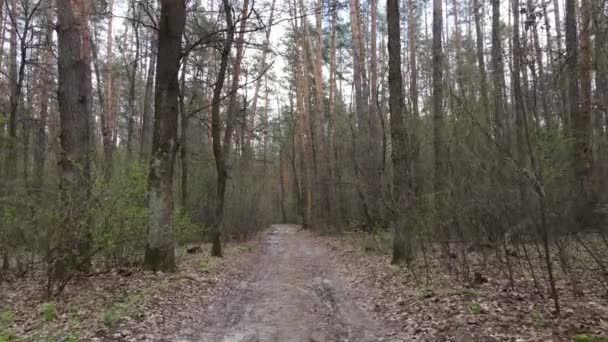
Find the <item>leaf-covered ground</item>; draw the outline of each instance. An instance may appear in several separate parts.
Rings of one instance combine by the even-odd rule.
[[[181,252],[179,259],[179,272],[173,274],[157,273],[125,268],[75,278],[60,296],[50,303],[45,301],[43,285],[44,281],[43,274],[35,272],[24,278],[14,279],[0,284],[0,341],[61,341],[96,340],[100,341],[117,340],[124,341],[149,340],[175,329],[180,329],[201,314],[206,302],[211,298],[225,295],[230,283],[243,275],[248,264],[256,257],[258,240],[227,246],[224,259],[211,258],[206,251],[192,255]]]
[[[474,251],[468,255],[470,274],[479,273],[484,280],[479,284],[450,275],[434,247],[428,246],[427,258],[418,257],[413,268],[391,266],[386,241],[361,234],[347,234],[340,237],[317,236],[285,228],[251,242],[229,245],[224,259],[211,258],[206,251],[192,255],[180,253],[179,272],[172,274],[145,272],[134,268],[113,270],[76,278],[56,301],[44,302],[43,275],[32,271],[27,277],[0,283],[0,342],[17,340],[42,341],[171,341],[180,336],[189,336],[188,341],[214,341],[217,336],[231,336],[229,341],[251,341],[291,331],[300,331],[290,341],[313,334],[316,341],[333,341],[330,335],[355,341],[353,335],[375,325],[387,339],[409,341],[565,341],[590,342],[607,341],[608,331],[607,292],[601,277],[574,263],[571,278],[556,267],[557,286],[560,294],[561,316],[555,314],[540,261],[533,258],[541,294],[536,290],[525,259],[514,250],[511,256],[515,286],[510,288],[504,265],[496,258],[478,255]],[[572,280],[576,281],[579,296],[572,291]],[[355,317],[367,317],[364,325]],[[461,267],[455,260],[452,267]]]
[[[606,289],[587,272],[577,273],[578,287],[581,291],[580,297],[575,297],[563,275],[557,274],[561,308],[561,316],[555,315],[552,299],[545,293],[543,297],[537,294],[529,276],[516,272],[515,287],[511,288],[506,280],[504,265],[494,264],[488,259],[486,265],[472,261],[468,267],[479,272],[487,282],[473,286],[446,275],[445,268],[432,261],[440,259],[437,254],[428,256],[429,274],[428,281],[423,267],[418,267],[414,277],[408,268],[390,266],[390,257],[376,249],[377,244],[361,234],[352,234],[340,237],[318,237],[318,241],[332,250],[343,275],[358,286],[367,289],[378,315],[388,320],[396,321],[404,332],[411,334],[415,340],[428,341],[608,341],[608,311]],[[544,284],[544,274],[536,274]],[[512,260],[519,267],[521,260]],[[513,259],[521,258],[514,254]]]

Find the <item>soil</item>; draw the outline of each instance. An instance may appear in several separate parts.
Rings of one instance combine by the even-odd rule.
[[[395,333],[396,328],[374,318],[373,305],[361,290],[352,286],[338,274],[327,249],[314,240],[310,234],[293,225],[274,225],[264,238],[263,252],[252,266],[248,278],[240,281],[232,294],[219,299],[208,306],[201,325],[180,336],[173,336],[172,340],[191,341],[255,342],[288,341],[323,342],[328,341],[402,341],[407,339]]]

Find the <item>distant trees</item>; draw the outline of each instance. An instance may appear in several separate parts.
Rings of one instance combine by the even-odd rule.
[[[546,285],[558,297],[553,277],[564,271],[575,284],[576,253],[567,253],[575,246],[592,259],[596,269],[604,268],[608,117],[606,108],[608,15],[605,3],[597,0],[453,1],[375,1],[287,1],[280,10],[277,1],[135,0],[91,1],[8,0],[0,9],[0,39],[7,49],[0,52],[0,167],[0,254],[5,271],[26,271],[43,258],[52,274],[64,273],[65,279],[89,264],[140,263],[153,270],[175,270],[175,249],[179,244],[204,240],[212,242],[212,255],[222,256],[222,240],[244,238],[269,222],[292,221],[312,230],[360,229],[371,235],[393,227],[393,262],[405,261],[413,273],[438,248],[448,273],[460,281],[471,281],[471,252],[493,250],[511,287],[517,285],[518,255],[526,255],[525,272],[533,273],[539,293]],[[283,36],[278,44],[271,30],[281,24]]]

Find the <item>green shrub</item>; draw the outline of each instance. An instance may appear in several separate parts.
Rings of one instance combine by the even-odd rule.
[[[209,273],[210,271],[210,263],[209,258],[205,257],[203,257],[199,262],[199,271],[201,271],[203,273]]]
[[[531,317],[533,321],[535,326],[539,328],[545,328],[547,325],[547,323],[544,316],[540,311],[535,310],[531,312]]]
[[[44,322],[50,322],[56,319],[57,315],[55,303],[51,302],[46,302],[41,305],[40,310],[40,314]]]
[[[479,314],[483,312],[481,305],[478,303],[470,303],[468,308],[470,313],[473,314]]]
[[[103,177],[96,177],[96,182],[93,192],[93,198],[97,199],[96,205],[92,206],[93,236],[94,244],[106,258],[119,262],[129,262],[141,257],[141,252],[145,247],[148,213],[146,200],[147,190],[147,168],[144,164],[137,162],[121,162],[127,165],[120,165],[120,172],[116,172],[109,181],[105,181]]]
[[[179,209],[174,212],[174,235],[177,243],[181,245],[189,243],[199,242],[204,240],[206,234],[206,230],[204,226],[193,223],[189,214],[185,210]]]
[[[480,292],[477,290],[473,288],[469,288],[467,287],[462,289],[461,294],[465,296],[472,297],[476,297],[480,296]]]

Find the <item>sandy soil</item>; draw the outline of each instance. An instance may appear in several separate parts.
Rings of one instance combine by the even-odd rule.
[[[298,226],[288,225],[275,225],[265,237],[263,253],[252,267],[250,276],[238,284],[235,292],[210,304],[200,326],[191,328],[181,336],[174,336],[180,341],[215,341],[234,342],[299,341],[310,342],[339,341],[401,341],[406,339],[395,334],[393,329],[375,319],[363,293],[348,284],[335,270],[325,248],[320,246],[306,231],[299,231]]]

